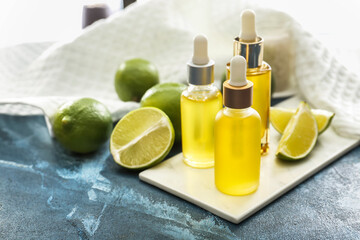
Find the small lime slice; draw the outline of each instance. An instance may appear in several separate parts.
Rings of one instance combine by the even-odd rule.
[[[278,107],[271,107],[270,114],[270,120],[273,126],[278,132],[282,134],[291,118],[295,113],[297,109],[290,109]],[[330,125],[332,120],[335,115],[335,113],[328,111],[320,109],[312,109],[311,111],[313,114],[316,120],[318,127],[319,134],[323,133]]]
[[[335,115],[335,113],[320,109],[313,109],[311,110],[316,120],[318,127],[319,134],[323,133],[330,125],[332,120]]]
[[[155,165],[163,160],[172,148],[175,136],[173,127],[171,121],[165,113],[159,109],[151,107],[144,107],[130,112],[121,119],[115,127],[110,138],[110,150],[115,162],[124,167],[130,169],[144,169]]]
[[[291,118],[285,129],[284,133],[281,138],[278,148],[276,152],[276,156],[281,159],[288,160],[298,160],[306,157],[311,151],[315,145],[317,138],[318,134],[318,130],[316,121],[307,103],[302,102],[299,107]]]

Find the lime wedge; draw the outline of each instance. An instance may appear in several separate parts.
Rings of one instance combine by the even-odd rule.
[[[332,120],[335,115],[335,113],[320,109],[313,109],[311,110],[316,120],[318,128],[319,134],[323,133],[330,125]]]
[[[273,126],[278,132],[282,134],[291,118],[295,113],[297,109],[290,109],[278,107],[271,107],[270,114],[270,120]],[[320,109],[312,109],[311,111],[313,114],[316,120],[318,126],[318,130],[319,134],[323,133],[330,125],[331,122],[335,114],[335,113],[328,111]]]
[[[171,122],[167,115],[164,112],[157,108],[149,107],[144,107],[130,112],[121,119],[115,127],[110,138],[110,150],[115,162],[124,167],[130,169],[144,169],[155,165],[163,160],[172,148],[175,136],[173,127]]]
[[[301,102],[299,107],[291,118],[285,129],[283,134],[280,140],[278,148],[276,152],[276,156],[281,159],[288,160],[298,160],[306,157],[311,151],[315,145],[317,139],[318,133],[317,124],[315,119],[309,107],[305,102]]]

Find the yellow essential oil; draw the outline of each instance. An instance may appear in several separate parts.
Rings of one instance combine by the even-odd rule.
[[[260,150],[261,146],[261,124],[260,115],[252,107],[253,82],[246,80],[246,60],[241,56],[234,56],[231,61],[231,71],[229,80],[225,81],[223,87],[223,100],[225,108],[219,111],[216,117],[214,129],[215,145],[215,185],[221,192],[231,195],[245,195],[256,191],[259,185],[260,173],[260,162],[261,154]]]
[[[222,96],[219,90],[215,86],[209,85],[204,86],[202,85],[197,86],[191,85],[188,89],[184,91],[181,97],[181,113],[182,135],[182,144],[184,159],[185,163],[192,167],[203,168],[212,167],[214,164],[214,131],[213,133],[215,117],[217,113],[222,107]]]
[[[261,154],[267,154],[269,150],[269,125],[270,123],[269,118],[270,114],[271,92],[271,69],[270,65],[263,61],[261,67],[255,68],[247,68],[247,79],[253,82],[254,85],[253,90],[253,103],[252,107],[258,112],[261,118]]]
[[[181,100],[181,117],[182,139],[182,146],[184,161],[187,165],[197,168],[204,168],[213,167],[214,163],[214,123],[216,114],[222,107],[222,96],[220,92],[214,85],[214,61],[208,58],[207,39],[204,35],[197,35],[194,39],[194,51],[192,59],[187,63],[188,67],[188,77],[189,87],[182,93]]]
[[[263,57],[264,41],[261,37],[257,35],[255,27],[255,13],[251,10],[244,10],[241,15],[242,21],[242,28],[239,36],[234,39],[233,52],[233,56],[239,55],[243,56],[247,62],[247,69],[246,76],[248,80],[253,82],[254,86],[253,93],[253,107],[259,114],[261,118],[261,154],[266,155],[269,150],[269,117],[271,97],[271,69],[270,65],[263,61]],[[227,79],[229,78],[230,70],[228,62],[227,69]]]
[[[237,109],[225,108],[219,112],[216,118],[215,131],[215,181],[217,187],[221,192],[232,195],[245,195],[253,192],[258,188],[260,172],[260,148],[259,144],[260,140],[260,116],[253,108]]]

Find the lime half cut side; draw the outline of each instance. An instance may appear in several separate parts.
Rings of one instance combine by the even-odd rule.
[[[279,107],[271,107],[270,114],[270,120],[273,126],[279,133],[283,134],[284,131],[291,118],[295,113],[297,109],[291,109]],[[335,115],[335,113],[326,110],[318,109],[312,109],[311,111],[313,114],[316,120],[318,127],[318,133],[320,134],[324,132],[330,125],[332,120]]]
[[[174,144],[175,134],[171,121],[165,113],[159,109],[151,107],[144,107],[130,112],[121,119],[115,127],[112,133],[110,141],[110,150],[115,162],[124,167],[130,169],[144,169],[155,165],[163,160],[169,152]]]
[[[299,107],[291,118],[285,129],[280,141],[278,148],[276,152],[276,156],[281,159],[288,160],[298,160],[306,157],[310,153],[314,146],[315,146],[318,134],[318,130],[316,121],[308,105],[304,102],[302,102]]]

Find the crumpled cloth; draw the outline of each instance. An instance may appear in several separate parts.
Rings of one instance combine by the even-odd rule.
[[[0,49],[0,112],[10,114],[20,114],[25,115],[39,113],[34,106],[44,113],[46,117],[51,117],[59,105],[68,100],[83,97],[95,98],[107,105],[115,121],[131,110],[139,107],[139,103],[119,101],[114,86],[114,77],[119,64],[128,59],[138,57],[148,59],[158,67],[161,82],[187,82],[186,62],[192,57],[193,37],[200,32],[208,36],[209,43],[209,56],[216,61],[215,72],[216,79],[220,79],[225,70],[225,66],[232,56],[233,37],[239,34],[241,23],[240,14],[243,9],[250,8],[256,12],[257,33],[265,39],[264,59],[272,66],[275,83],[275,96],[288,96],[292,94],[298,94],[315,108],[326,109],[337,113],[332,125],[340,135],[351,137],[360,138],[360,78],[346,69],[321,43],[307,32],[293,19],[285,13],[270,9],[265,9],[246,1],[232,0],[147,0],[133,5],[105,20],[101,20],[87,28],[71,41],[58,43],[32,43]]]

